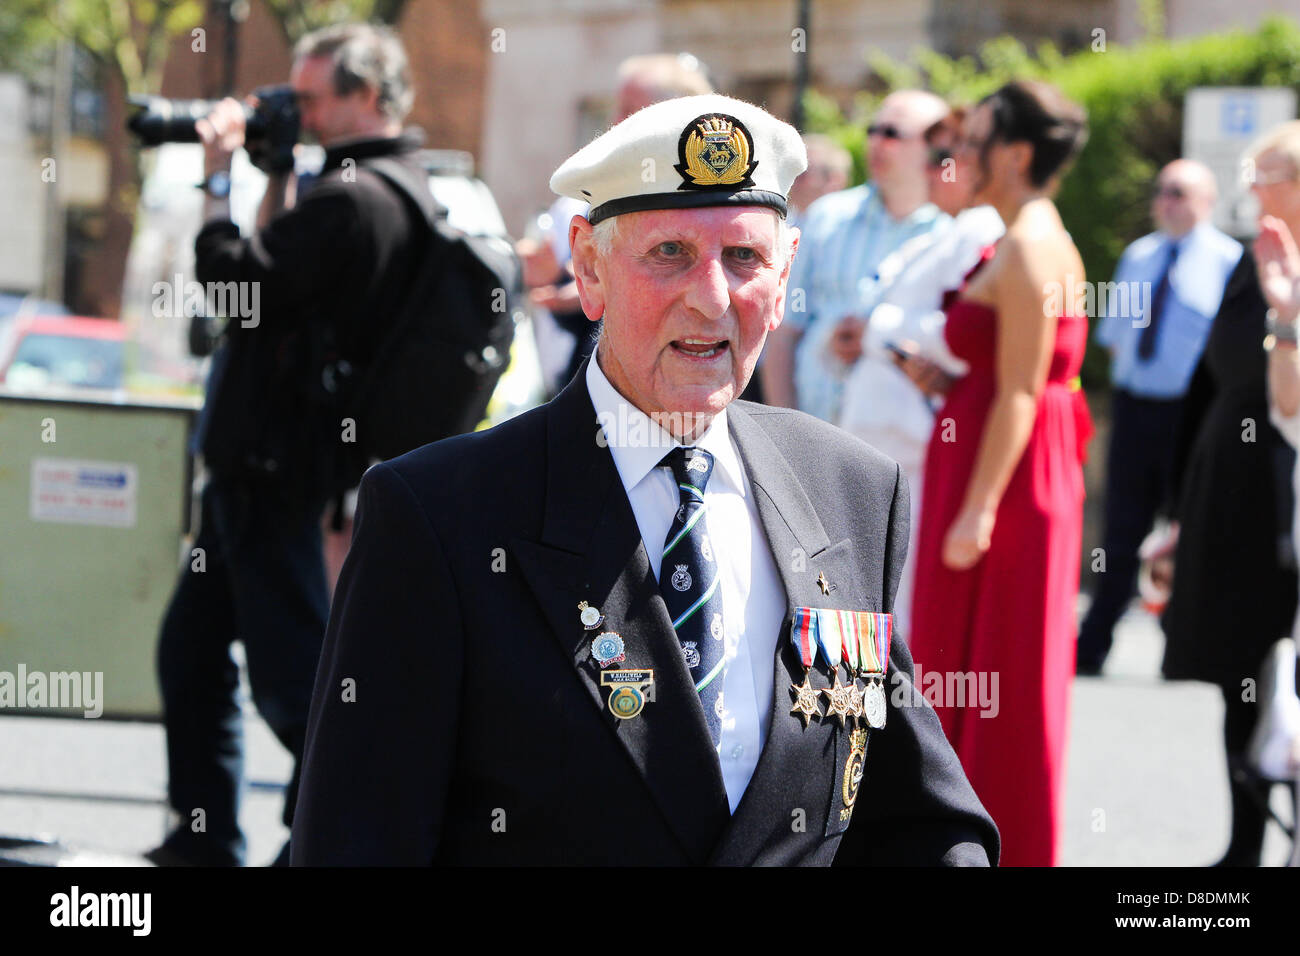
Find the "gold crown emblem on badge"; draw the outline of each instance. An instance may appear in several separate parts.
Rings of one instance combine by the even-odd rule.
[[[757,163],[750,160],[752,145],[748,132],[739,122],[725,115],[716,114],[698,117],[685,131],[680,148],[682,163],[676,167],[684,180],[682,188],[703,188],[753,185],[749,177]]]

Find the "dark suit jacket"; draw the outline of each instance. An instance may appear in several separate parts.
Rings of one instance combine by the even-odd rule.
[[[807,728],[791,712],[790,684],[803,681],[786,617],[773,663],[774,696],[769,734],[753,777],[733,816],[702,711],[611,454],[601,443],[583,373],[553,401],[493,429],[436,443],[370,470],[362,483],[353,545],[339,581],[317,678],[292,838],[293,864],[986,864],[998,856],[998,833],[966,779],[932,709],[913,691],[911,655],[896,634],[891,652],[887,726],[870,732],[857,801],[846,807],[844,781],[851,743],[837,721],[815,720]],[[908,490],[897,464],[846,433],[801,413],[736,401],[728,417],[785,590],[788,605],[890,611],[908,543]],[[582,599],[599,608],[627,645],[625,668],[654,668],[655,698],[636,719],[620,720],[611,714],[577,606]],[[814,687],[829,684],[822,664],[811,674]],[[819,573],[836,587],[824,596],[816,583]]]

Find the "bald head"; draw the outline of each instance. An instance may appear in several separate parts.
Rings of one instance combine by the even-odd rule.
[[[1181,238],[1202,222],[1210,219],[1217,197],[1217,185],[1213,174],[1207,166],[1194,160],[1178,159],[1166,165],[1157,177],[1152,208],[1152,216],[1157,228],[1173,238]]]
[[[928,186],[926,174],[927,147],[924,138],[925,131],[949,113],[949,105],[937,95],[919,90],[900,90],[892,93],[883,100],[872,121],[873,134],[868,139],[868,159],[872,180],[879,188],[886,204],[895,216],[906,214],[926,201]]]
[[[940,97],[927,91],[906,89],[893,92],[884,99],[877,114],[877,122],[881,122],[881,118],[886,116],[911,121],[922,133],[933,124],[946,116],[950,111],[950,106]]]

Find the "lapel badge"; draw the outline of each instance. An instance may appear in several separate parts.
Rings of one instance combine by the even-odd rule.
[[[589,606],[585,600],[577,604],[580,612],[580,620],[586,630],[594,630],[600,627],[605,619],[604,615],[600,612],[599,608]]]
[[[823,572],[819,572],[816,582],[824,596],[825,595],[829,594],[831,589],[829,584]]]
[[[850,734],[850,753],[843,772],[841,794],[844,807],[840,812],[840,822],[850,819],[863,774],[863,768],[867,738],[867,731],[858,728]]]
[[[602,672],[601,677],[601,686],[612,688],[608,700],[610,709],[616,718],[625,720],[634,718],[640,714],[647,702],[653,700],[653,669],[641,670],[617,670]]]
[[[625,646],[623,640],[617,632],[603,632],[593,639],[591,647],[592,656],[602,668],[625,660]]]

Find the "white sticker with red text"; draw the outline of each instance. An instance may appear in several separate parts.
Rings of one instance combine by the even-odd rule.
[[[129,463],[43,458],[33,458],[32,463],[30,503],[31,520],[77,524],[130,528],[136,525],[137,495],[138,483],[136,465]]]

